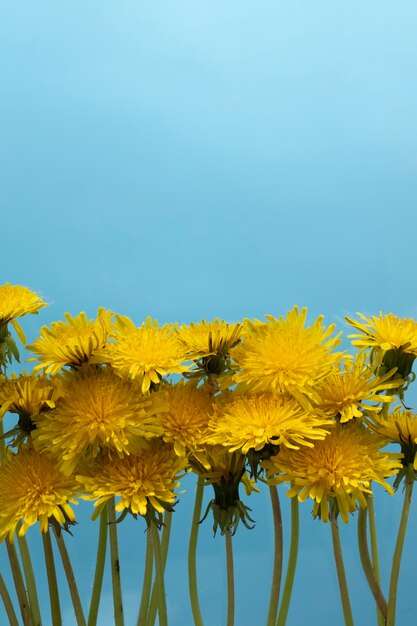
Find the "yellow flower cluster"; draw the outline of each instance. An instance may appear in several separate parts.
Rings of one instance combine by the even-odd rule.
[[[342,341],[333,324],[325,327],[322,315],[308,325],[306,309],[293,308],[287,315],[229,324],[219,319],[186,325],[166,324],[162,326],[149,318],[137,327],[130,318],[101,309],[92,321],[83,313],[41,328],[40,337],[27,347],[36,362],[33,373],[0,381],[0,418],[8,411],[19,415],[17,427],[5,436],[10,450],[3,448],[0,470],[0,538],[12,537],[18,528],[21,534],[37,520],[45,533],[52,518],[61,525],[75,521],[71,505],[80,496],[94,501],[98,512],[115,495],[118,510],[146,517],[172,508],[181,473],[191,469],[215,489],[214,507],[223,512],[216,519],[223,532],[250,518],[238,495],[241,483],[249,493],[257,489],[254,483],[263,473],[271,484],[289,483],[288,496],[313,500],[313,514],[327,521],[332,511],[346,522],[357,506],[365,507],[374,481],[393,492],[386,480],[411,461],[416,469],[417,418],[409,411],[388,411],[396,396],[400,397],[411,373],[399,370],[402,354],[417,355],[417,323],[390,315],[347,322],[360,332],[352,342],[361,349],[355,357],[339,350]],[[0,290],[0,323],[37,311],[44,303],[30,291],[5,285]],[[381,451],[390,440],[401,444],[401,455]]]

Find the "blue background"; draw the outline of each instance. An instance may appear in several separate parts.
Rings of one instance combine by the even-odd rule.
[[[0,2],[0,185],[2,250],[1,281],[26,285],[44,296],[51,306],[22,322],[30,342],[43,325],[62,318],[65,311],[95,315],[99,305],[130,316],[139,324],[148,314],[161,320],[185,323],[219,316],[229,321],[283,314],[295,304],[309,307],[311,321],[321,313],[344,329],[344,314],[390,312],[415,318],[417,299],[415,273],[417,165],[417,4],[413,1],[244,1],[120,1],[24,2]],[[343,624],[328,526],[310,520],[310,504],[302,506],[301,552],[288,626]],[[265,622],[271,573],[272,520],[266,494],[251,497],[257,527],[252,532],[240,527],[236,540],[237,626],[255,626]],[[175,517],[167,577],[168,606],[171,626],[192,624],[187,596],[186,549],[193,497],[193,480],[187,480]],[[223,626],[226,608],[223,540],[212,539],[210,522],[202,527],[199,548],[202,608],[207,626]],[[121,564],[126,606],[126,626],[135,625],[144,549],[143,524],[123,523]],[[357,625],[375,623],[372,601],[357,557],[354,521],[342,529],[355,619]],[[409,624],[415,612],[416,512],[413,507],[405,551],[399,595],[398,626]],[[92,577],[95,539],[87,508],[80,506],[76,541],[68,538],[85,600]],[[383,568],[389,568],[401,502],[400,493],[393,499],[379,491],[377,502]],[[110,624],[111,596],[105,597],[100,625]],[[64,626],[74,624],[68,597]],[[288,528],[288,502],[281,496]],[[28,533],[37,544],[38,530]]]

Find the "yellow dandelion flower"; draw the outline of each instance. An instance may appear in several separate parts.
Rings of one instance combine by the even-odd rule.
[[[163,402],[167,409],[156,416],[157,422],[161,428],[163,440],[168,443],[173,443],[174,451],[180,456],[184,456],[187,452],[201,449],[203,439],[208,435],[208,422],[213,412],[212,397],[205,389],[196,388],[193,384],[181,381],[174,385],[167,385],[153,395],[162,395]]]
[[[319,316],[312,326],[305,327],[307,308],[300,310],[295,306],[286,317],[277,319],[267,315],[267,323],[247,322],[247,328],[242,341],[230,352],[240,370],[235,376],[235,381],[245,383],[257,390],[278,392],[283,393],[288,392],[303,403],[306,397],[314,398],[314,386],[329,373],[340,357],[340,353],[331,352],[335,347],[341,343],[340,334],[335,337],[330,337],[334,330],[334,324],[326,328],[322,324],[323,316]]]
[[[0,418],[4,416],[7,411],[18,414],[23,418],[31,419],[35,417],[42,411],[54,408],[56,400],[59,395],[58,387],[55,380],[53,383],[46,375],[28,375],[25,372],[17,376],[13,373],[11,379],[5,379],[0,382]]]
[[[41,454],[30,448],[23,448],[16,454],[11,456],[0,468],[0,542],[7,537],[12,541],[18,525],[22,519],[23,523],[18,532],[19,536],[23,536],[29,527],[40,521],[40,532],[47,533],[49,523],[56,523],[64,526],[75,522],[75,516],[70,504],[77,504],[74,494],[77,486],[74,478],[65,476],[60,472],[56,462],[49,456]]]
[[[106,350],[101,352],[103,359],[122,375],[140,380],[143,392],[148,392],[151,386],[159,384],[163,377],[172,374],[180,374],[190,368],[181,364],[187,360],[185,347],[174,331],[174,327],[170,324],[159,327],[157,321],[153,321],[148,317],[142,327],[136,327],[128,317],[116,316],[114,336],[115,342],[108,345]]]
[[[163,409],[154,398],[142,396],[139,386],[121,378],[109,368],[98,370],[87,366],[76,372],[68,372],[63,376],[61,386],[62,398],[57,402],[54,411],[40,414],[35,421],[37,427],[32,434],[35,446],[47,450],[59,460],[61,469],[66,474],[72,473],[81,459],[95,458],[103,448],[113,451],[120,456],[128,454],[134,439],[140,436],[150,436],[160,433],[160,429],[151,417],[154,412]]]
[[[389,443],[395,443],[400,445],[403,456],[403,463],[404,467],[412,463],[417,472],[417,414],[409,409],[404,409],[398,405],[390,415],[373,415],[370,420],[370,424],[373,430],[380,435]]]
[[[27,314],[37,314],[39,309],[47,305],[36,293],[23,286],[6,284],[0,286],[0,327],[11,321],[22,343],[26,343],[25,335],[16,319]]]
[[[345,360],[343,366],[337,367],[320,383],[317,389],[317,393],[320,398],[318,405],[318,409],[330,417],[339,417],[342,424],[354,418],[362,418],[365,411],[381,411],[381,406],[368,404],[369,402],[388,403],[394,400],[393,396],[380,393],[385,390],[398,388],[404,381],[400,379],[391,380],[396,370],[391,370],[383,375],[378,375],[379,363],[370,365],[365,362],[365,355],[359,354],[354,361]]]
[[[297,448],[301,445],[306,446],[312,446],[310,439],[323,439],[329,432],[325,427],[332,426],[332,421],[326,418],[322,418],[302,407],[296,399],[289,395],[276,394],[265,392],[232,396],[232,400],[223,404],[219,403],[215,404],[215,413],[210,422],[211,432],[206,441],[211,444],[221,444],[226,447],[232,452],[239,450],[242,454],[247,454],[251,450],[257,451],[262,450],[268,443],[278,447],[282,445],[292,448]]]
[[[96,320],[89,320],[84,312],[74,317],[65,312],[65,321],[52,322],[50,329],[46,326],[42,327],[39,338],[34,341],[33,345],[26,346],[31,351],[38,355],[27,360],[29,361],[41,361],[35,366],[34,372],[45,368],[45,372],[55,375],[65,366],[78,366],[90,362],[95,362],[94,356],[97,351],[105,346],[111,330],[111,319],[113,314],[109,311],[99,308]]]
[[[116,510],[121,512],[128,509],[132,514],[146,516],[152,508],[161,514],[165,509],[171,510],[176,497],[174,490],[179,486],[179,474],[186,468],[186,460],[177,456],[170,447],[155,439],[139,454],[133,454],[120,458],[112,458],[105,456],[98,458],[92,473],[80,474],[77,478],[87,494],[84,498],[97,501],[93,504],[97,509],[94,515],[96,518],[104,505],[114,496],[119,499],[116,505]]]
[[[314,447],[297,450],[281,449],[279,454],[263,463],[269,474],[271,483],[291,482],[292,485],[286,496],[297,497],[301,503],[308,498],[314,500],[313,515],[318,516],[326,523],[329,518],[329,507],[334,504],[346,524],[349,520],[349,514],[355,511],[358,503],[361,508],[367,507],[367,495],[372,493],[371,485],[373,481],[379,483],[392,495],[394,490],[384,479],[395,474],[401,468],[400,455],[381,451],[381,439],[359,423],[346,426],[337,425],[324,440],[315,442]]]

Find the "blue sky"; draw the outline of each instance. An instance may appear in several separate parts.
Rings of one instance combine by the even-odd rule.
[[[130,316],[138,323],[149,314],[164,321],[190,322],[219,316],[229,320],[283,314],[295,304],[308,306],[312,319],[320,313],[343,328],[344,314],[390,312],[416,317],[415,253],[417,177],[417,38],[417,5],[411,1],[330,2],[236,1],[119,2],[99,1],[62,3],[40,0],[36,3],[0,2],[0,126],[0,196],[3,258],[0,281],[26,285],[43,295],[51,306],[24,322],[30,342],[42,326],[63,317],[64,312],[95,314],[99,305]],[[314,626],[316,610],[326,606],[321,625],[340,623],[341,615],[327,529],[310,521],[307,508],[303,528],[306,565],[300,569],[295,586],[303,600],[291,608],[289,626],[302,622]],[[267,503],[261,496],[256,506],[257,530],[239,533],[237,555],[242,602],[239,626],[254,626],[258,605],[248,601],[254,593],[264,607],[270,567],[266,562],[272,530]],[[217,577],[205,583],[220,594],[219,604],[213,603],[208,590],[203,598],[209,626],[220,626],[224,613],[222,551],[219,538],[212,542],[209,526],[201,544],[202,567]],[[180,607],[172,608],[172,626],[189,621],[186,592],[179,584],[174,564],[167,576]],[[352,591],[359,623],[367,623],[369,602],[364,581]],[[404,560],[403,615],[398,614],[398,626],[408,623],[412,602],[406,598],[413,561]],[[391,529],[397,507],[381,497],[382,528]],[[183,533],[179,530],[172,550],[179,568],[184,566]],[[360,577],[352,525],[347,529],[355,581]],[[186,493],[177,513],[187,525],[193,496]],[[139,575],[127,549],[125,568]],[[89,544],[88,531],[80,527],[78,534]],[[412,527],[407,541],[416,554]],[[321,581],[324,595],[317,594],[316,579]]]

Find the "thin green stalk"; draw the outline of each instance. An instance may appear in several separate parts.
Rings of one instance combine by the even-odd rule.
[[[108,510],[106,505],[101,512],[100,517],[100,524],[97,550],[95,574],[89,609],[88,622],[88,626],[96,626],[102,589],[103,580],[107,549],[108,525]]]
[[[232,535],[230,531],[226,530],[225,534],[226,556],[227,580],[227,626],[234,626],[235,601],[234,576],[233,550],[232,541]]]
[[[162,532],[161,547],[162,557],[165,573],[165,568],[167,559],[172,523],[172,512],[166,511],[164,515],[164,523]],[[158,606],[157,587],[154,581],[152,592],[146,626],[154,626]]]
[[[32,619],[34,626],[42,626],[36,582],[26,536],[20,537],[18,534],[18,540],[22,562],[27,587],[27,591]]]
[[[154,551],[155,567],[155,578],[157,587],[158,599],[159,626],[168,626],[167,615],[167,611],[164,578],[164,566],[162,558],[161,548],[158,528],[154,523],[150,523],[150,531],[152,534],[152,539]]]
[[[0,595],[3,601],[6,613],[9,620],[10,626],[19,626],[17,617],[9,594],[4,579],[0,573]]]
[[[273,515],[274,529],[274,560],[269,609],[267,620],[267,626],[275,626],[278,612],[278,606],[282,574],[283,554],[283,539],[282,520],[281,509],[279,500],[278,491],[276,486],[269,486],[269,490]]]
[[[50,532],[42,533],[43,546],[45,558],[45,562],[48,582],[50,601],[52,626],[62,626],[62,620],[58,588],[54,558],[50,534]]]
[[[87,626],[75,578],[73,570],[62,532],[62,531],[57,532],[54,527],[54,535],[60,554],[63,567],[66,577],[73,605],[75,615],[78,626]]]
[[[331,521],[331,528],[333,544],[333,549],[337,573],[344,617],[344,619],[346,626],[354,626],[353,618],[352,614],[347,583],[343,559],[340,537],[337,521],[334,517]]]
[[[379,585],[369,554],[367,540],[367,525],[366,527],[367,512],[366,508],[360,508],[358,516],[358,545],[362,566],[370,589],[374,597],[377,606],[378,614],[378,624],[382,620],[382,624],[384,624],[387,616],[387,603]]]
[[[196,492],[189,542],[188,557],[189,593],[192,612],[195,626],[204,626],[199,602],[197,576],[197,567],[196,552],[201,516],[204,488],[204,483],[197,478]]]
[[[138,618],[137,622],[137,626],[146,626],[146,620],[148,612],[152,585],[153,557],[152,535],[148,527],[147,532],[145,563],[143,582],[141,600]]]
[[[287,569],[282,597],[277,622],[277,626],[285,626],[286,622],[291,598],[297,562],[299,539],[299,505],[297,497],[291,497],[291,538]]]
[[[12,574],[21,614],[24,626],[32,626],[29,603],[25,587],[20,565],[16,549],[14,543],[10,542],[8,538],[5,541]]]
[[[405,476],[405,485],[403,506],[401,516],[397,539],[393,557],[390,582],[388,603],[387,626],[395,626],[395,621],[397,590],[402,553],[408,521],[414,482],[414,473],[413,466],[411,463]]]
[[[115,626],[124,626],[124,622],[122,596],[121,587],[120,568],[117,530],[115,508],[115,500],[114,497],[109,501],[109,528],[110,550],[112,581]]]
[[[372,564],[376,579],[380,587],[381,586],[381,582],[379,562],[378,546],[377,535],[376,518],[374,504],[374,498],[371,496],[368,500],[369,536],[370,534],[371,552]],[[378,608],[377,609],[377,618],[378,626],[385,626],[385,620]]]

